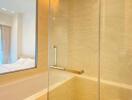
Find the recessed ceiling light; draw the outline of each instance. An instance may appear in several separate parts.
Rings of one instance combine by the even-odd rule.
[[[5,8],[0,8],[4,11],[7,11],[7,9]]]

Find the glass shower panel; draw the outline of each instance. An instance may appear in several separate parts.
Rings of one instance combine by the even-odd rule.
[[[49,96],[49,100],[98,100],[99,94],[98,96],[99,90],[98,76],[99,62],[99,1],[97,0],[50,0],[50,6],[49,27]]]
[[[132,100],[132,0],[102,0],[101,7],[102,9],[101,14],[102,12],[101,23],[101,48],[101,61],[101,100]]]

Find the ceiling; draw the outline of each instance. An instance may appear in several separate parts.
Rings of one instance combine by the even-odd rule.
[[[36,6],[36,0],[0,0],[0,9],[3,8],[8,9],[6,10],[11,11],[17,13],[33,12],[35,12]]]

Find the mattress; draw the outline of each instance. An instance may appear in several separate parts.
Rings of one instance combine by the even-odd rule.
[[[35,67],[35,60],[30,58],[22,58],[18,59],[15,63],[9,64],[0,64],[0,74],[11,72],[21,70],[27,69]]]

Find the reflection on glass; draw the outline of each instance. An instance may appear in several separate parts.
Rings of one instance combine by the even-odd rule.
[[[14,2],[10,0],[0,0],[0,74],[16,71],[21,70],[27,69],[35,67],[35,55],[36,29],[36,0],[27,0],[29,1],[22,0],[16,1]]]
[[[2,54],[2,44],[1,31],[1,27],[0,29],[0,64],[2,64],[3,55]]]

